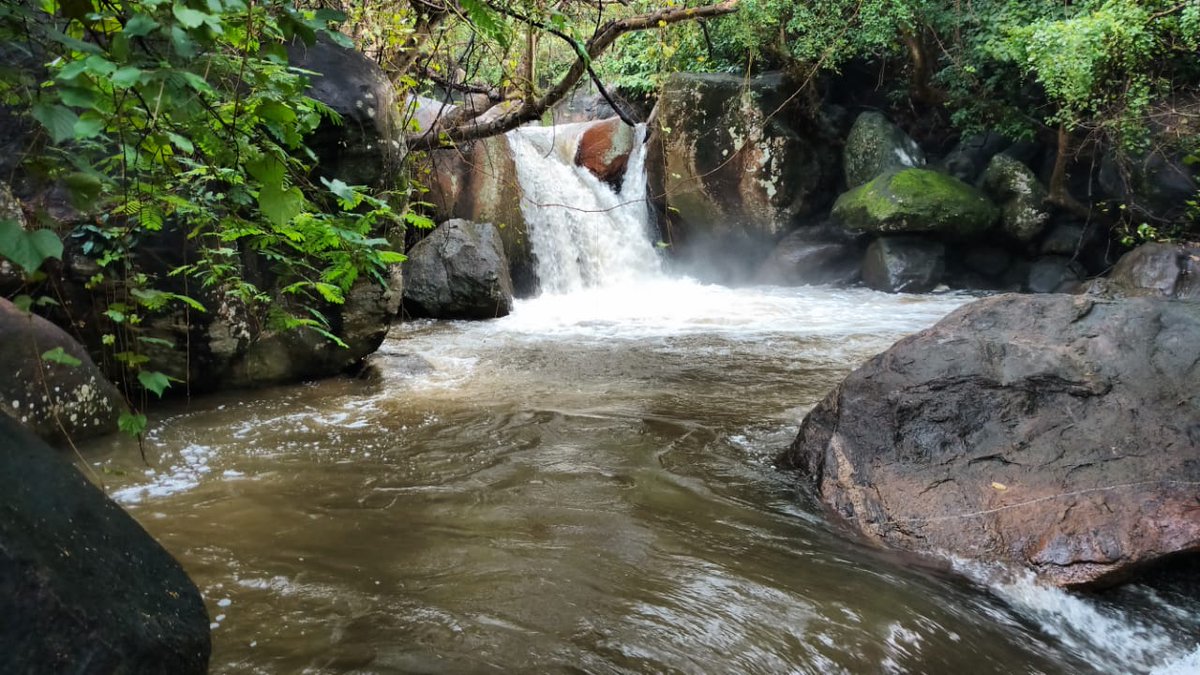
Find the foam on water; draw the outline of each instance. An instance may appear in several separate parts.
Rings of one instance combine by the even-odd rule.
[[[967,576],[987,586],[1019,614],[1032,621],[1076,655],[1105,671],[1167,675],[1200,672],[1200,639],[1194,631],[1200,627],[1200,607],[1188,608],[1170,605],[1160,598],[1154,617],[1138,616],[1123,608],[1105,605],[1097,600],[1037,583],[1032,573],[985,565],[950,557],[955,568]],[[1180,633],[1193,635],[1190,641]]]

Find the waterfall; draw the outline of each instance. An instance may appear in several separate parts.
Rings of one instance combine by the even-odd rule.
[[[546,127],[522,127],[508,133],[507,138],[512,150],[522,194],[521,209],[528,228],[528,236],[535,261],[535,268],[543,293],[562,294],[589,288],[612,286],[661,277],[661,263],[651,236],[646,191],[644,125],[638,125],[634,146],[618,193],[587,170],[574,164],[574,157],[581,134],[587,123]]]

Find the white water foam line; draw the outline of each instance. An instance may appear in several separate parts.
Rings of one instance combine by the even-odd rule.
[[[1154,618],[1135,616],[1125,610],[1101,604],[1090,598],[1038,583],[1031,572],[967,561],[953,556],[945,556],[959,572],[988,588],[1020,615],[1033,622],[1076,655],[1106,672],[1143,673],[1150,675],[1176,675],[1200,673],[1200,636],[1195,636],[1195,642],[1182,641]],[[1190,610],[1163,604],[1162,614],[1184,614],[1200,625],[1200,616],[1194,616]]]

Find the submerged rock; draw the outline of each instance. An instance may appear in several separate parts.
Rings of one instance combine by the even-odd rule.
[[[849,133],[843,152],[844,171],[847,187],[851,189],[862,185],[887,172],[926,165],[925,154],[914,140],[880,113],[869,111],[859,115]]]
[[[442,224],[410,251],[405,265],[406,285],[404,293],[404,307],[412,316],[446,319],[484,319],[505,316],[512,310],[513,289],[499,232],[494,225],[453,219]]]
[[[894,293],[902,292],[915,293],[928,292],[938,285],[945,270],[945,247],[942,243],[911,236],[886,236],[873,241],[867,249],[862,265],[863,282],[872,289]]]
[[[903,340],[852,373],[807,416],[795,441],[779,459],[782,466],[800,469],[830,507],[873,541],[906,550],[1024,566],[1050,584],[1073,587],[1115,584],[1144,567],[1181,552],[1200,552],[1200,516],[1196,499],[1200,459],[1200,303],[1144,298],[1107,302],[1080,296],[1004,296],[981,300],[956,311],[934,327]]]
[[[126,408],[123,397],[93,362],[85,349],[62,329],[41,317],[21,311],[7,300],[0,298],[0,371],[5,375],[0,381],[0,416],[7,415],[46,440],[55,443],[71,440],[79,440],[115,432],[120,415]],[[48,352],[62,353],[58,361],[41,357]],[[72,359],[78,361],[77,365],[59,362]]]
[[[906,169],[885,174],[840,196],[833,207],[833,215],[846,229],[878,233],[904,233],[927,232],[960,239],[965,239],[980,235],[992,227],[998,216],[998,211],[980,191],[950,176],[925,169]]]
[[[207,672],[210,649],[209,619],[199,591],[176,561],[159,545],[139,525],[57,453],[8,418],[0,416],[0,530],[0,671],[11,673],[149,673],[198,674]]]

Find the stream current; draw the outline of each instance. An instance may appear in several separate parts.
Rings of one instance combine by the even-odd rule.
[[[538,130],[520,130],[510,138],[526,195],[539,205],[526,212],[545,293],[517,303],[511,316],[487,322],[407,322],[396,325],[365,376],[206,397],[159,410],[147,436],[148,469],[130,441],[106,441],[84,449],[112,495],[182,562],[204,594],[213,618],[213,673],[475,673],[479,672],[696,673],[1188,673],[1200,671],[1200,617],[1193,588],[1133,586],[1109,597],[1080,598],[960,563],[957,570],[871,549],[831,522],[794,475],[773,470],[771,458],[791,442],[801,417],[857,364],[971,299],[960,295],[889,295],[853,289],[709,286],[663,273],[646,232],[639,151],[631,160],[622,195],[554,157],[557,140]],[[596,252],[630,237],[642,250]],[[554,225],[579,231],[557,244]]]

